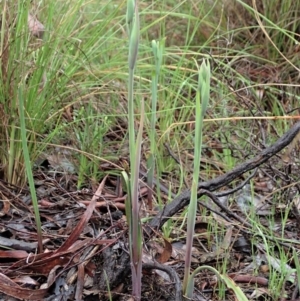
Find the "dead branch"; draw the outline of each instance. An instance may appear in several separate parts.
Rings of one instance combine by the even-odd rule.
[[[142,268],[145,269],[150,270],[155,269],[160,270],[165,272],[172,278],[175,283],[175,300],[180,301],[182,300],[182,291],[181,282],[177,274],[172,268],[162,264],[157,263],[159,262],[156,262],[152,263],[143,263]]]
[[[300,131],[300,122],[298,122],[272,145],[264,150],[258,155],[252,159],[250,159],[236,167],[232,170],[214,179],[204,182],[199,183],[198,188],[198,197],[202,196],[201,189],[203,189],[212,192],[217,190],[229,184],[236,179],[245,173],[254,169],[258,167],[267,161],[272,157],[278,153],[291,143]],[[152,219],[147,228],[147,233],[149,234],[153,233],[153,229],[160,229],[165,222],[179,211],[189,204],[190,197],[192,192],[188,189],[183,192],[178,196],[174,198],[172,202],[166,205],[164,209],[161,211]]]

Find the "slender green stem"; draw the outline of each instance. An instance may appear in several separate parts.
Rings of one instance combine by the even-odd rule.
[[[21,131],[22,145],[24,157],[26,171],[29,184],[32,202],[34,210],[36,226],[37,227],[38,247],[40,253],[44,252],[43,251],[42,237],[41,224],[37,198],[36,193],[33,176],[32,170],[32,166],[30,160],[30,159],[27,142],[26,128],[25,117],[24,107],[23,90],[21,85],[18,90],[19,102],[20,121],[21,127]]]
[[[154,56],[155,65],[155,69],[153,72],[152,77],[151,90],[152,94],[151,101],[151,113],[150,111],[151,116],[150,129],[149,135],[150,143],[150,155],[147,161],[148,171],[147,181],[148,187],[148,204],[149,210],[152,210],[153,183],[156,161],[156,147],[157,149],[156,140],[156,129],[157,109],[157,105],[158,83],[162,61],[164,46],[164,41],[158,42],[152,40],[152,49]]]
[[[204,117],[207,107],[209,99],[210,87],[210,67],[209,62],[203,61],[198,73],[198,87],[196,95],[196,118],[195,137],[194,162],[193,177],[191,191],[191,199],[188,210],[187,231],[187,244],[185,262],[185,266],[183,286],[183,290],[185,295],[191,299],[193,291],[191,288],[193,288],[193,279],[191,279],[190,274],[192,251],[194,232],[195,223],[197,208],[197,197],[198,183],[200,167],[202,144],[202,137],[203,121]]]
[[[140,156],[141,150],[142,136],[144,117],[144,110],[142,105],[140,125],[136,140],[135,133],[134,96],[134,70],[136,65],[139,42],[139,23],[138,4],[132,0],[128,0],[126,20],[127,18],[128,31],[130,36],[128,62],[129,69],[128,90],[128,111],[129,133],[130,166],[131,173],[130,178],[130,195],[128,201],[131,208],[129,224],[129,233],[131,245],[130,246],[132,278],[132,295],[136,300],[140,300],[141,296],[141,279],[142,263],[141,259],[142,247],[142,235],[139,214],[138,189],[139,179]]]

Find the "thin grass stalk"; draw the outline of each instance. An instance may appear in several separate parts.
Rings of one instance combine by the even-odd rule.
[[[106,283],[107,287],[108,297],[109,297],[109,301],[110,301],[114,300],[112,299],[112,295],[110,286],[108,277],[106,271],[107,270],[103,270]]]
[[[133,297],[137,300],[141,300],[141,289],[142,267],[142,228],[140,222],[139,214],[138,197],[139,172],[141,157],[141,149],[143,129],[144,119],[144,103],[142,99],[141,106],[141,116],[139,129],[136,141],[135,161],[135,177],[133,183],[133,191],[132,196],[135,203],[132,207],[133,226],[132,231],[133,242],[132,255],[132,265],[134,272],[132,279],[133,281]]]
[[[185,296],[192,299],[193,290],[193,286],[190,282],[194,280],[190,278],[191,259],[194,233],[195,221],[197,209],[197,195],[199,175],[200,167],[202,144],[202,139],[203,121],[209,99],[210,83],[210,68],[209,61],[204,60],[199,69],[198,67],[198,87],[196,95],[196,116],[195,139],[194,162],[193,177],[191,191],[191,199],[188,210],[187,229],[187,244],[185,260],[185,269],[184,273],[183,290]]]
[[[6,28],[5,24],[7,17],[7,3],[8,2],[4,1],[1,16],[1,28],[2,30],[0,36],[0,49],[2,56],[3,54],[6,46],[5,43],[5,32]],[[2,70],[3,70],[2,68],[0,70],[3,77]]]
[[[34,210],[36,226],[37,230],[38,246],[39,253],[43,252],[42,236],[41,223],[39,211],[37,198],[32,169],[27,143],[26,126],[25,120],[24,103],[23,95],[24,91],[24,85],[20,85],[18,90],[19,108],[20,115],[21,135],[22,145],[25,165],[27,177],[29,184],[30,192],[33,206]]]
[[[9,151],[8,162],[8,166],[7,181],[14,184],[15,182],[13,178],[15,173],[14,174],[15,162],[15,143],[16,137],[15,139],[16,127],[16,123],[13,121],[12,121],[10,134],[9,141]]]
[[[148,172],[147,180],[148,190],[148,204],[149,210],[152,210],[153,183],[156,160],[155,156],[156,150],[156,130],[155,130],[157,115],[157,105],[158,83],[162,61],[164,46],[163,42],[156,42],[154,39],[152,42],[152,49],[154,56],[155,66],[155,70],[153,71],[151,89],[152,93],[151,102],[152,106],[151,107],[151,117],[149,139],[150,137],[150,155],[147,162]]]
[[[139,170],[142,135],[143,127],[143,105],[142,105],[140,126],[137,138],[135,140],[134,113],[134,72],[136,64],[139,44],[139,24],[138,5],[137,1],[128,0],[127,12],[126,16],[130,40],[129,43],[129,52],[128,59],[129,71],[128,94],[128,108],[129,130],[130,167],[131,172],[130,179],[130,192],[131,198],[127,199],[130,203],[131,211],[129,223],[130,249],[132,277],[132,295],[135,300],[140,300],[141,296],[141,291],[142,263],[141,259],[142,247],[141,228],[139,216],[138,191]],[[134,6],[134,12],[132,9]]]
[[[299,260],[298,255],[295,249],[293,249],[293,258],[295,263],[296,273],[297,279],[296,279],[298,287],[300,287],[300,264]]]

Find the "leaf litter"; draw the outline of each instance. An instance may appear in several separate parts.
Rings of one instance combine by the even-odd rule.
[[[61,174],[54,174],[41,169],[36,171],[36,184],[44,189],[40,194],[39,206],[43,223],[43,242],[45,250],[43,254],[37,254],[36,230],[31,205],[26,202],[28,193],[25,188],[21,193],[16,193],[16,188],[1,190],[2,198],[1,217],[0,254],[1,265],[0,276],[0,291],[7,296],[27,300],[91,300],[92,296],[98,296],[98,300],[108,299],[107,280],[110,284],[110,293],[121,300],[130,295],[129,286],[130,261],[128,253],[128,244],[126,219],[122,207],[114,204],[124,203],[126,194],[115,187],[116,195],[114,200],[112,183],[118,183],[110,176],[104,177],[94,192],[88,189],[82,190],[66,191],[63,187]],[[212,265],[217,266],[227,260],[227,275],[244,290],[249,291],[248,298],[254,300],[262,296],[271,296],[268,289],[270,269],[287,275],[285,280],[287,289],[297,283],[295,268],[291,263],[283,264],[279,259],[270,254],[263,243],[256,243],[254,254],[252,239],[246,222],[243,224],[224,215],[224,207],[211,206],[211,215],[203,215],[196,223],[196,236],[193,254],[193,264]],[[184,228],[179,232],[173,231],[168,239],[157,231],[146,244],[143,253],[143,261],[146,269],[144,275],[151,283],[161,287],[159,300],[163,300],[167,295],[174,296],[174,279],[169,273],[155,268],[163,266],[174,270],[181,278],[184,265],[185,245],[181,238],[185,232]],[[246,215],[252,210],[256,210],[262,224],[268,225],[268,219],[271,214],[276,218],[284,208],[271,202],[270,191],[260,190],[260,177],[257,177],[254,199],[247,185],[235,195],[235,202],[228,200],[222,204],[233,212]],[[202,273],[196,282],[195,300],[203,298],[207,295],[216,296],[218,279],[209,273]],[[291,216],[284,228],[290,239],[297,239],[297,233],[293,229],[295,225]],[[256,198],[269,203],[268,212],[261,212],[261,205]],[[146,190],[141,189],[140,199],[146,201]],[[279,218],[273,225],[275,231],[281,227]],[[142,206],[141,214],[147,216],[147,208]],[[209,230],[211,223],[215,223],[216,231]],[[242,208],[239,198],[247,199]],[[145,296],[150,288],[145,286]],[[284,294],[287,301],[288,290]],[[232,297],[227,291],[228,300]],[[295,202],[292,195],[291,204]],[[250,206],[252,199],[254,206]]]

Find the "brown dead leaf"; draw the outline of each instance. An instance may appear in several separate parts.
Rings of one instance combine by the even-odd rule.
[[[227,275],[235,281],[233,282],[241,283],[256,284],[260,286],[268,286],[269,281],[267,278],[258,276],[248,275],[235,273],[231,273]]]
[[[49,287],[51,283],[54,283],[57,277],[57,272],[60,267],[61,266],[56,265],[58,266],[54,266],[52,270],[50,271],[48,276],[47,281],[46,287]]]
[[[77,283],[76,288],[75,299],[76,301],[80,301],[82,300],[83,292],[84,282],[85,270],[83,262],[82,264],[79,264],[78,267]]]
[[[25,259],[20,260],[12,265],[5,275],[13,274],[15,270],[22,270],[23,273],[27,271],[31,273],[35,273],[44,275],[48,275],[55,266],[62,266],[66,267],[67,263],[71,264],[70,259],[78,250],[80,250],[89,243],[94,242],[94,240],[90,238],[77,242],[66,251],[58,251],[39,254],[31,254]]]
[[[222,249],[226,250],[230,247],[231,243],[233,228],[233,226],[228,226],[230,227],[227,227],[226,233],[224,237],[224,239],[222,243],[221,248],[224,248]]]
[[[172,245],[167,239],[163,238],[164,239],[164,243],[165,245],[162,253],[158,254],[157,253],[156,259],[158,262],[162,264],[168,261],[170,258],[172,254]]]
[[[4,274],[0,273],[0,292],[18,299],[35,300],[43,300],[43,299],[47,293],[48,289],[43,289],[35,290],[23,288],[10,279],[6,276]]]
[[[27,258],[29,254],[25,251],[19,250],[8,250],[4,251],[0,251],[0,258],[5,258],[18,259],[22,259]]]
[[[31,285],[38,286],[39,284],[38,282],[29,276],[25,275],[17,278],[14,278],[14,280],[15,282],[20,284],[23,285]]]
[[[172,253],[172,257],[176,260],[180,261],[184,261],[185,259],[186,249],[186,245],[184,244],[180,241],[172,243],[172,249],[173,247]],[[200,253],[198,249],[194,247],[192,247],[192,256],[191,261],[194,263],[199,263],[198,259],[197,259],[200,255]]]
[[[10,208],[10,202],[7,200],[1,200],[1,202],[3,205],[3,207],[0,212],[0,216],[4,216],[9,212]]]
[[[79,222],[71,234],[65,242],[56,252],[62,252],[68,250],[76,241],[80,235],[87,224],[95,208],[96,202],[99,197],[100,197],[105,184],[106,180],[108,176],[106,176],[102,181],[92,199],[90,203]]]

